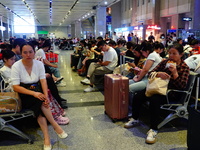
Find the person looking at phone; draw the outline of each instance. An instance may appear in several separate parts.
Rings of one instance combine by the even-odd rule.
[[[85,84],[83,83],[87,82],[87,84],[89,79],[90,83],[90,86],[83,91],[86,92],[90,92],[95,91],[94,85],[95,81],[95,76],[98,75],[102,75],[110,73],[112,73],[112,72],[117,65],[118,61],[118,57],[116,51],[111,47],[107,45],[105,41],[100,41],[99,43],[98,41],[97,47],[103,52],[103,60],[99,59],[99,62],[96,63],[94,62],[90,64],[87,74],[87,78],[81,81],[81,83]]]
[[[162,60],[162,58],[160,57],[158,49],[155,49],[152,45],[148,42],[144,41],[141,45],[141,51],[143,56],[147,58],[145,63],[139,74],[136,75],[132,78],[134,79],[129,80],[129,103],[130,101],[129,105],[131,106],[133,99],[134,96],[136,92],[140,91],[146,88],[147,83],[148,79],[147,77],[147,73],[154,69]],[[131,111],[132,111],[129,107],[129,116],[131,115]]]
[[[130,79],[132,79],[135,75],[139,74],[144,65],[145,61],[146,61],[146,57],[143,56],[141,50],[140,52],[141,48],[141,45],[137,44],[133,49],[133,53],[135,58],[134,61],[135,62],[128,62],[128,65],[132,67],[131,68],[129,71],[131,72],[126,76]]]

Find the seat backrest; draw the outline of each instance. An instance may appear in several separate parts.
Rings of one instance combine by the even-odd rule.
[[[187,105],[190,99],[191,94],[193,89],[194,83],[195,85],[195,80],[197,76],[197,73],[195,73],[191,71],[190,70],[190,75],[189,75],[186,87],[182,90],[176,90],[170,89],[169,88],[168,93],[172,92],[179,93],[177,96],[179,97],[176,97],[180,100],[176,101],[172,101],[168,99],[170,98],[168,97],[169,95],[167,94],[167,99],[168,103],[172,103],[171,104],[175,103]]]
[[[191,71],[190,70],[190,75],[189,75],[186,87],[183,91],[187,91],[187,95],[186,93],[184,103],[186,103],[187,106],[190,99],[191,94],[194,86],[197,75],[197,73],[195,73]]]
[[[189,91],[187,92],[192,91],[195,81],[195,80],[197,76],[197,74],[193,72],[190,71],[190,75],[189,75],[186,87],[184,90],[185,91]]]

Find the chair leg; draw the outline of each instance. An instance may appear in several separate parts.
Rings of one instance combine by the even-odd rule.
[[[5,124],[7,125],[3,125],[1,128],[1,131],[6,131],[17,135],[25,139],[27,139],[30,144],[33,144],[33,139],[32,139],[25,134],[24,133],[13,126],[9,124]]]
[[[178,116],[176,113],[172,113],[170,114],[158,125],[158,129],[159,129],[172,120],[179,117]]]

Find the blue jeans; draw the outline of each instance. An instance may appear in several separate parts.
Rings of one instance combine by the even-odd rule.
[[[49,66],[50,69],[53,75],[58,78],[61,77],[60,72],[58,68],[51,67]]]
[[[146,75],[143,79],[138,82],[136,82],[131,79],[129,81],[129,112],[132,112],[132,105],[133,99],[135,94],[140,91],[145,89],[148,81],[148,79]]]

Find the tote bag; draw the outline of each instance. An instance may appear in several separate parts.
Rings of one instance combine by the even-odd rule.
[[[169,81],[169,79],[164,80],[160,78],[156,77],[157,73],[158,72],[152,72],[149,77],[148,80],[148,81],[145,94],[148,97],[150,97],[155,94],[166,95],[167,90]]]

